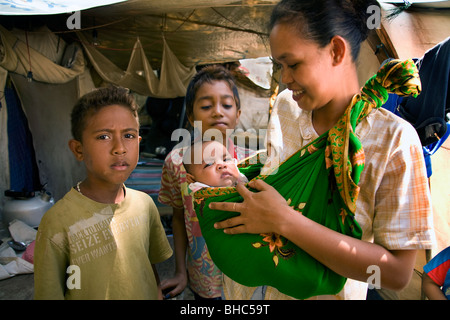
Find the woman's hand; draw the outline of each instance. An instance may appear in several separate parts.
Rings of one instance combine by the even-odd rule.
[[[216,210],[240,212],[240,215],[215,224],[215,229],[223,229],[226,234],[251,233],[255,234],[262,233],[271,233],[269,232],[279,233],[279,227],[284,222],[288,222],[288,216],[291,208],[287,204],[286,200],[271,186],[261,180],[249,181],[249,186],[260,192],[253,192],[247,189],[243,184],[239,183],[236,188],[239,193],[244,199],[242,203],[224,202],[214,202],[210,203],[209,208]]]
[[[285,237],[319,261],[334,271],[348,278],[352,278],[361,281],[367,281],[369,275],[367,271],[368,266],[375,265],[380,267],[381,286],[394,290],[400,290],[408,283],[411,278],[415,260],[415,250],[394,250],[390,251],[377,244],[367,242],[341,234],[315,222],[300,214],[289,206],[284,198],[272,187],[261,180],[256,180],[248,184],[260,192],[252,192],[240,183],[236,188],[244,199],[242,203],[215,202],[210,204],[210,209],[240,212],[240,216],[234,217],[215,224],[216,229],[223,229],[226,234],[251,233],[276,233]]]

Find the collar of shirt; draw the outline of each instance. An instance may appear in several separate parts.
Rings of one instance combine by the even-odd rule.
[[[303,145],[308,143],[319,137],[313,126],[312,121],[312,111],[306,111],[302,110],[300,114],[299,121],[299,128],[300,134],[303,140]],[[379,111],[375,108],[371,113],[358,124],[356,128],[356,133],[357,137],[361,140],[367,135],[372,127],[373,117],[373,113]]]
[[[307,111],[301,110],[301,111],[299,119],[299,126],[300,134],[302,138],[304,141],[303,145],[310,142],[319,137],[318,136],[318,135],[314,129],[312,122],[312,113],[311,111]]]

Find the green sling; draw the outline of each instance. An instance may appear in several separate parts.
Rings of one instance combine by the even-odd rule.
[[[393,60],[382,67],[376,75],[369,79],[359,94],[355,95],[345,113],[334,127],[311,143],[303,147],[281,164],[275,174],[259,175],[262,167],[262,154],[257,154],[258,159],[248,159],[239,165],[241,172],[250,179],[262,179],[276,189],[286,200],[288,204],[301,214],[335,231],[360,239],[362,235],[361,229],[355,219],[356,202],[359,191],[358,182],[364,166],[364,152],[360,142],[354,132],[357,124],[375,108],[382,106],[387,100],[389,91],[401,95],[418,95],[420,91],[420,83],[416,66],[412,60],[401,61]],[[249,287],[267,285],[277,288],[280,292],[298,299],[304,299],[317,295],[338,293],[344,286],[346,279],[325,266],[288,240],[278,234],[247,234],[229,235],[213,227],[214,223],[239,214],[234,212],[214,211],[208,208],[209,202],[243,202],[242,198],[233,187],[220,187],[218,188],[204,188],[194,193],[194,205],[202,232],[212,259],[221,271],[236,282]]]

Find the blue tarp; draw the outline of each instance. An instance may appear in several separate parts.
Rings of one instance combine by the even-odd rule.
[[[7,105],[7,115],[8,119],[7,124],[8,144],[10,175],[10,189],[16,191],[35,191],[41,189],[31,134],[29,130],[27,120],[21,106],[20,101],[14,89],[11,87],[6,86],[5,91],[5,97]]]

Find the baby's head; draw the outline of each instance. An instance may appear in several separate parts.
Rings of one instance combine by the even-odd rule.
[[[216,141],[196,142],[185,150],[183,159],[183,163],[187,173],[188,182],[199,182],[212,187],[222,187],[233,186],[238,182],[240,175],[235,159],[231,156],[224,145]],[[195,154],[201,151],[201,162],[196,160]]]

